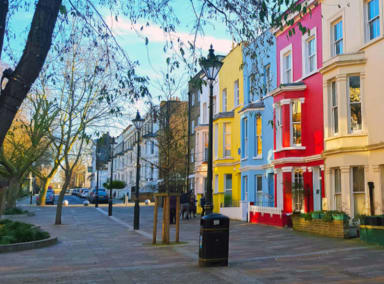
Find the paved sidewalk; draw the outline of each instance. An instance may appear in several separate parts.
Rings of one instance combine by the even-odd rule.
[[[133,208],[113,208],[113,219],[105,215],[107,208],[96,209],[92,207],[66,207],[63,212],[63,225],[59,226],[52,225],[56,208],[33,208],[35,216],[24,216],[16,218],[22,221],[38,224],[59,238],[59,244],[51,247],[34,250],[4,254],[0,254],[0,283],[187,283],[213,283],[219,281],[223,283],[328,283],[332,282],[367,283],[384,283],[384,250],[364,245],[356,240],[338,240],[301,234],[289,230],[237,222],[231,222],[230,241],[230,266],[226,268],[198,268],[197,257],[199,223],[198,219],[183,221],[181,228],[181,240],[188,244],[178,246],[154,247],[149,244],[152,231],[152,221],[153,207],[141,207],[141,233],[130,230],[133,218]]]

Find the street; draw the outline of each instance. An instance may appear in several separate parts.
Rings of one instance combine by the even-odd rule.
[[[153,206],[141,206],[141,230],[135,232],[131,230],[133,222],[133,207],[114,207],[112,218],[107,216],[107,207],[96,208],[75,206],[63,208],[63,226],[53,226],[55,208],[49,207],[41,208],[35,207],[27,209],[36,212],[35,216],[21,216],[16,219],[37,224],[59,238],[59,244],[50,247],[34,250],[3,254],[0,269],[1,283],[176,283],[211,283],[219,281],[226,283],[328,283],[332,282],[375,283],[384,283],[384,266],[383,262],[384,250],[378,247],[368,246],[356,239],[350,240],[341,240],[298,233],[291,230],[232,221],[230,227],[229,267],[209,268],[199,268],[197,264],[198,252],[199,218],[181,221],[180,245],[158,246],[151,246]],[[174,240],[174,227],[172,227],[170,240]]]

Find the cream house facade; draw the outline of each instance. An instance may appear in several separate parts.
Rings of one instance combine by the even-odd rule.
[[[322,0],[323,48],[323,66],[321,71],[323,75],[324,113],[324,137],[325,181],[326,197],[323,203],[324,207],[329,210],[343,210],[351,216],[355,216],[359,214],[383,214],[384,178],[384,88],[382,84],[384,79],[384,0],[355,0],[351,1],[337,0]]]

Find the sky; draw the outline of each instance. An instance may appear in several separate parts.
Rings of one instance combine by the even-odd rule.
[[[110,27],[119,43],[126,52],[131,60],[139,61],[140,65],[137,69],[137,73],[150,77],[149,89],[155,101],[161,93],[159,87],[162,82],[163,75],[166,71],[166,58],[170,55],[163,52],[163,48],[167,37],[163,32],[159,26],[150,22],[150,26],[145,28],[140,32],[140,27],[146,22],[140,22],[134,25],[126,18],[122,16],[116,21],[101,10],[105,20]],[[206,56],[210,45],[213,44],[216,54],[226,55],[230,50],[232,46],[232,41],[230,36],[226,31],[224,24],[219,22],[212,22],[205,25],[204,34],[198,34],[196,42],[197,54]],[[176,28],[176,33],[169,35],[174,39],[180,38],[185,44],[189,41],[193,41],[194,35],[193,26],[195,17],[188,1],[182,1],[176,0],[174,7],[175,14],[179,16],[180,24]],[[11,39],[13,54],[18,61],[25,44],[33,13],[33,9],[29,12],[18,11],[9,23],[10,28],[17,34],[16,39]],[[173,75],[181,81],[181,88],[175,93],[179,94],[186,91],[190,74],[187,75],[183,66]],[[144,106],[143,101],[138,101],[131,110],[133,114],[138,110],[144,111]],[[118,126],[114,132],[122,131],[120,129],[126,127],[126,118],[124,122]],[[150,39],[146,46],[145,39],[147,37]],[[7,59],[3,57],[3,59],[7,64]]]

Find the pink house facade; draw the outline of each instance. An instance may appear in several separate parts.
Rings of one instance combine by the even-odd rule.
[[[298,16],[296,22],[292,27],[288,27],[283,31],[275,32],[276,40],[277,87],[272,93],[274,105],[274,157],[273,161],[275,177],[275,204],[281,212],[279,225],[286,225],[289,221],[288,215],[295,211],[305,212],[321,210],[325,191],[323,182],[324,172],[324,165],[322,154],[324,146],[323,137],[323,90],[322,75],[318,72],[322,65],[322,27],[321,4],[315,5],[316,1],[308,1],[308,5],[312,8],[312,14],[306,14],[301,20]],[[299,22],[311,32],[303,34],[298,27]],[[295,29],[295,33],[289,37],[289,30]]]

